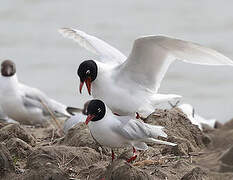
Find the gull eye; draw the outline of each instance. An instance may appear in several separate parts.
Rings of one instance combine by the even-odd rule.
[[[87,70],[86,73],[88,76],[90,74],[90,70]]]
[[[99,114],[101,111],[101,109],[100,108],[97,109],[98,111]]]

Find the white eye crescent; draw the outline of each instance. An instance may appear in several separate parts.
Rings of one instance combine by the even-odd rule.
[[[100,114],[101,110],[101,109],[99,108],[97,109]]]
[[[87,69],[86,74],[90,74],[90,70],[88,70]]]

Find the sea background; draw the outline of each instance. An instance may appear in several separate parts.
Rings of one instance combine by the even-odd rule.
[[[95,1],[91,0],[2,0],[0,7],[0,61],[7,59],[13,60],[17,65],[17,70],[18,78],[23,82],[27,84],[40,89],[53,98],[68,105],[77,106],[82,106],[85,101],[91,98],[86,92],[81,96],[78,92],[79,79],[76,74],[77,69],[80,63],[84,60],[96,57],[80,47],[73,41],[62,37],[57,30],[62,27],[73,27],[94,35],[104,40],[120,50],[126,55],[130,53],[133,42],[138,36],[156,34],[163,34],[195,42],[215,49],[233,59],[233,1],[195,0],[148,0],[144,1],[140,0],[120,0],[116,1],[102,0]],[[182,103],[191,103],[195,108],[196,112],[207,118],[215,118],[222,122],[224,122],[233,118],[233,67],[210,67],[176,62],[171,65],[163,81],[159,90],[160,93],[171,93],[183,95]]]

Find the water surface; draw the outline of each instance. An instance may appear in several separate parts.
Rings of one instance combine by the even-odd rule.
[[[197,42],[204,45],[215,49],[233,59],[233,50],[232,46],[233,38],[233,1],[215,1],[211,0],[199,1],[173,0],[174,1],[162,0],[145,1],[139,0],[129,1],[121,0],[116,1],[102,0],[97,1],[89,0],[20,0],[2,0],[0,8],[0,60],[11,59],[17,63],[17,72],[20,80],[31,86],[38,87],[52,97],[68,105],[79,106],[89,98],[86,92],[83,97],[78,94],[78,80],[76,74],[77,68],[81,61],[94,57],[92,54],[84,50],[70,40],[63,38],[56,30],[61,27],[74,27],[104,39],[127,55],[129,54],[134,39],[141,35],[156,34],[163,34]],[[161,93],[173,93],[183,95],[183,102],[187,102],[196,107],[196,111],[202,115],[208,118],[214,117],[223,122],[228,120],[233,117],[233,68],[227,67],[211,67],[192,65],[178,62],[171,65],[159,91]]]

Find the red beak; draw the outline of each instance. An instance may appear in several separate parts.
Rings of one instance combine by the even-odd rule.
[[[82,93],[82,89],[84,82],[81,82],[80,80],[80,88],[79,86],[80,95]]]
[[[80,81],[80,88],[79,86],[80,95],[82,92],[82,90],[84,82],[85,82],[89,95],[91,95],[91,78],[89,77],[83,82]]]
[[[94,115],[88,115],[86,119],[85,124],[88,125],[88,123],[96,116]]]
[[[89,76],[85,81],[85,82],[89,95],[91,95],[91,78]]]

